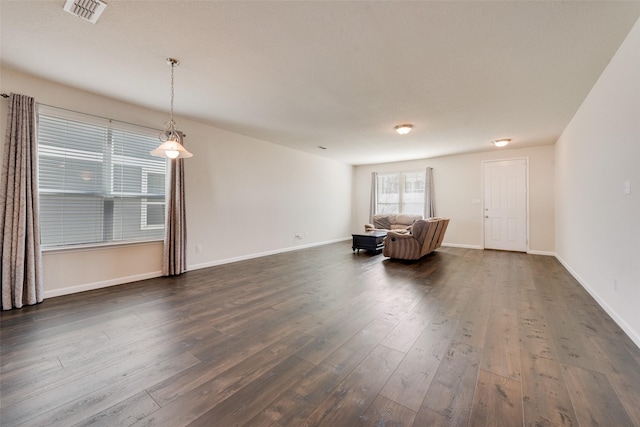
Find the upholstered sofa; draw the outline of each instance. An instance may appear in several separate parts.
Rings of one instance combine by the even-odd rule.
[[[417,220],[423,218],[422,215],[402,214],[375,214],[372,219],[374,224],[365,224],[365,232],[372,231],[390,231],[403,232],[407,233],[412,224]]]
[[[411,227],[410,233],[398,233],[394,231],[389,231],[384,241],[383,255],[390,258],[410,260],[416,260],[432,252],[441,246],[445,233],[449,223],[449,219],[443,218],[430,218],[425,220],[421,219],[415,221]]]

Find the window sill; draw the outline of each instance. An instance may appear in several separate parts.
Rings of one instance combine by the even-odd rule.
[[[106,250],[121,247],[155,245],[159,243],[163,243],[163,240],[147,240],[143,241],[121,242],[93,244],[78,245],[62,247],[54,247],[42,248],[41,251],[44,254],[66,253],[77,252],[82,252],[100,250]]]

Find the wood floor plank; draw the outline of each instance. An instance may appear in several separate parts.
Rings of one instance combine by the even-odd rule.
[[[573,304],[570,306],[571,314],[576,320],[579,329],[586,335],[612,338],[620,340],[627,338],[625,334],[595,301],[595,300],[583,302],[581,305]]]
[[[572,402],[558,362],[545,358],[535,356],[531,358],[523,358],[523,374],[522,385],[524,420],[525,426],[568,426],[577,425],[578,418]]]
[[[460,320],[459,325],[453,337],[454,341],[480,348],[484,346],[491,308],[492,292],[474,290],[465,307]]]
[[[46,356],[39,360],[28,365],[13,369],[3,365],[0,374],[0,387],[2,391],[2,403],[6,405],[14,402],[20,399],[13,396],[17,395],[24,395],[26,390],[28,390],[43,377],[52,377],[60,374],[63,369],[62,365],[57,357]]]
[[[341,296],[342,300],[328,310],[327,309],[318,311],[310,307],[310,310],[319,321],[308,329],[305,329],[304,332],[313,336],[322,336],[327,330],[340,324],[345,323],[354,315],[353,311],[367,311],[369,306],[373,306],[387,308],[388,304],[381,304],[377,299],[374,293],[369,291],[365,292],[359,292],[355,295],[348,297],[344,295]],[[377,316],[382,310],[376,313]]]
[[[29,393],[25,393],[22,399],[17,399],[13,403],[0,407],[0,419],[8,425],[19,424],[78,400],[93,392],[118,383],[125,377],[130,377],[140,372],[145,372],[149,376],[149,370],[155,363],[160,367],[179,356],[185,359],[184,364],[195,364],[201,362],[190,354],[186,356],[182,356],[185,350],[178,347],[169,346],[168,348],[142,353],[129,359],[115,361],[101,369],[89,371],[78,370],[69,373],[68,378],[60,378],[57,383],[51,383],[40,389],[31,389]]]
[[[159,379],[168,378],[200,362],[193,356],[186,352],[150,365],[146,368],[127,375],[121,375],[118,381],[114,381],[103,387],[75,396],[69,401],[70,393],[64,393],[67,402],[53,406],[51,410],[44,412],[40,402],[36,402],[37,412],[33,411],[32,415],[40,414],[27,420],[29,424],[36,426],[72,425],[87,419],[97,412],[101,412],[135,395]],[[6,420],[3,416],[3,422],[7,422],[7,426],[12,425],[10,420]],[[78,392],[84,391],[81,388]],[[61,394],[59,390],[54,390]]]
[[[128,425],[167,426],[204,425],[286,427],[310,424],[341,426],[496,425],[507,424],[531,426],[640,425],[640,350],[554,257],[497,251],[444,247],[416,262],[397,262],[372,253],[353,254],[349,242],[340,242],[186,272],[178,277],[152,279],[49,299],[38,305],[0,312],[0,424],[9,426],[60,425]],[[473,362],[480,353],[479,369]]]
[[[420,409],[421,405],[437,369],[449,346],[452,334],[457,325],[458,321],[437,315],[429,324],[406,355],[402,362],[381,391],[381,395],[416,412]]]
[[[353,426],[356,427],[363,427],[367,426],[374,427],[410,427],[412,426],[416,416],[415,412],[388,399],[382,396],[378,395],[369,408],[358,420]]]
[[[522,398],[520,390],[520,382],[507,378],[480,369],[474,396],[469,425],[476,427],[509,427],[522,425],[523,421],[522,402]],[[549,424],[555,426],[559,426],[563,424]],[[536,424],[534,425],[541,426],[546,424]]]
[[[19,310],[11,310],[2,315],[3,323],[10,324],[15,321],[14,327],[4,330],[3,340],[21,340],[25,342],[31,341],[35,338],[39,339],[56,336],[62,333],[81,329],[91,326],[103,325],[109,321],[117,321],[126,316],[132,306],[151,301],[151,304],[157,304],[164,300],[175,297],[174,288],[164,287],[160,284],[167,283],[163,277],[146,281],[95,290],[89,293],[67,295],[63,298],[48,299],[46,304],[40,304],[33,306],[26,306]],[[123,286],[127,286],[127,292],[132,291],[126,298],[119,297],[117,291],[121,290]]]
[[[521,373],[520,362],[520,356],[517,325],[517,314],[515,309],[506,308],[502,306],[493,306],[489,317],[482,361],[481,366],[483,370],[515,380],[520,380]]]
[[[269,320],[274,317],[273,312],[291,315],[301,310],[305,310],[309,299],[307,295],[302,294],[298,295],[294,295],[294,291],[288,288],[284,288],[277,292],[273,292],[261,298],[252,300],[250,304],[243,304],[240,310],[238,306],[231,309],[228,308],[224,311],[228,314],[233,313],[232,316],[224,316],[217,321],[213,322],[213,326],[218,330],[224,333],[231,334],[235,332]]]
[[[173,398],[166,401],[159,410],[134,425],[153,426],[160,426],[171,425],[180,426],[189,424],[210,411],[214,411],[204,420],[224,415],[235,419],[233,413],[236,407],[245,408],[247,402],[254,402],[255,396],[249,398],[246,394],[254,394],[263,390],[267,397],[272,400],[276,398],[278,394],[272,389],[264,390],[265,387],[272,387],[271,382],[277,383],[281,387],[280,392],[288,387],[287,383],[302,375],[311,369],[312,365],[292,355],[292,351],[286,353],[280,358],[277,354],[269,356],[268,351],[258,354],[236,365],[214,378],[186,391],[184,385],[178,394],[171,388]],[[264,406],[256,407],[252,404],[249,410],[257,412]],[[250,416],[244,411],[242,417],[250,419],[254,412]],[[280,377],[287,375],[285,380]],[[271,401],[267,400],[265,406]]]
[[[419,288],[415,289],[415,286],[413,289],[409,288],[405,288],[405,291],[399,290],[398,295],[394,298],[383,298],[377,297],[377,300],[383,301],[388,304],[388,308],[378,316],[389,322],[398,323],[412,312],[414,307],[418,305],[427,292],[426,289]]]
[[[78,423],[73,425],[73,427],[108,427],[119,426],[123,427],[132,425],[138,421],[143,419],[160,408],[157,404],[146,391],[142,391],[133,396],[122,401]]]
[[[568,365],[562,365],[563,372],[576,413],[580,425],[614,426],[620,427],[635,426],[611,386],[605,374],[591,371],[579,367]]]
[[[348,321],[333,322],[327,326],[321,334],[313,342],[306,346],[297,353],[298,356],[315,364],[319,363],[336,350],[357,333],[361,329],[379,315],[387,307],[386,303],[381,303],[376,301],[369,305],[352,311]]]
[[[279,358],[287,357],[310,342],[313,338],[294,329],[284,334],[275,342],[250,354],[236,354],[235,358],[215,359],[196,365],[174,377],[158,382],[146,390],[162,407],[203,385],[213,381],[217,385],[217,394],[229,387],[239,388],[247,381],[277,364]],[[237,381],[238,376],[242,377],[242,381]]]
[[[427,293],[421,300],[398,324],[394,329],[384,340],[382,344],[388,347],[396,349],[404,352],[408,352],[422,332],[432,320],[436,313],[439,303],[435,298]]]
[[[618,398],[623,405],[626,411],[636,426],[640,426],[640,406],[638,402],[637,396],[640,396],[640,370],[634,357],[633,351],[640,353],[640,349],[633,350],[629,350],[625,342],[621,342],[615,339],[596,337],[591,337],[591,340],[596,344],[598,351],[598,359],[604,361],[600,366],[602,372],[606,374],[608,379]]]
[[[446,293],[442,293],[439,299],[440,302],[437,314],[449,318],[456,319],[460,319],[473,293],[471,288],[467,286],[456,286],[448,289]]]
[[[539,309],[540,302],[536,300],[535,294],[530,294],[532,308],[522,309],[519,313],[519,333],[521,345],[522,387],[524,426],[569,426],[578,424],[576,415],[561,371],[561,367],[557,359],[554,347],[548,333],[548,326],[543,311]]]
[[[263,322],[244,329],[242,333],[228,334],[224,334],[220,337],[212,340],[200,340],[197,346],[192,349],[193,354],[201,360],[207,362],[217,360],[224,360],[227,362],[236,363],[238,359],[244,358],[259,351],[275,342],[285,335],[296,329],[295,314],[288,313],[285,315],[276,315],[267,322]],[[235,354],[235,359],[229,359],[229,354]]]
[[[504,259],[500,262],[504,265],[497,271],[497,276],[494,288],[493,297],[493,305],[516,309],[518,304],[518,296],[523,289],[534,289],[534,284],[531,271],[526,262],[527,254],[515,253],[513,256],[508,258],[506,263]]]
[[[585,368],[585,369],[598,370],[599,361],[593,356],[596,350],[595,345],[583,332],[572,312],[568,310],[565,304],[561,306],[548,304],[545,308],[545,315],[548,320],[553,323],[554,327],[549,329],[549,333],[554,343],[554,346],[557,352],[559,362]]]
[[[316,366],[275,400],[257,416],[255,422],[261,419],[267,418],[277,422],[284,426],[303,425],[305,419],[344,379],[353,369],[365,359],[368,355],[389,332],[393,328],[393,324],[377,318],[360,331],[353,337]]]
[[[57,331],[53,331],[53,335],[48,336],[41,341],[37,338],[32,338],[40,343],[38,352],[29,351],[28,341],[22,343],[8,342],[3,338],[2,348],[6,351],[0,357],[3,361],[3,369],[6,371],[13,371],[28,368],[36,364],[45,362],[48,354],[58,354],[62,352],[70,352],[74,350],[83,351],[88,346],[99,346],[103,343],[108,341],[109,337],[101,331],[97,331],[94,329],[88,328],[80,332],[74,331],[68,333]]]
[[[32,372],[23,376],[17,386],[13,384],[6,385],[2,384],[4,406],[17,402],[25,403],[35,400],[38,395],[49,393],[56,399],[61,399],[64,395],[58,395],[54,390],[65,385],[75,393],[82,388],[79,384],[86,384],[103,385],[104,381],[108,382],[117,379],[119,373],[132,372],[146,367],[150,360],[159,360],[193,347],[198,340],[181,334],[158,334],[154,331],[147,339],[138,339],[123,346],[119,346],[117,350],[96,356],[91,342],[86,344],[85,355],[79,358],[86,360],[81,364],[74,364],[64,369],[45,372]],[[180,332],[186,333],[190,329],[185,329]],[[47,399],[37,398],[43,402]]]
[[[194,427],[200,426],[207,427],[215,425],[227,426],[244,424],[294,383],[298,377],[308,372],[314,365],[296,356],[291,355],[275,367],[247,385],[237,391],[214,407],[203,414],[189,424]]]
[[[123,358],[130,357],[136,352],[131,349],[147,348],[147,351],[154,347],[161,346],[165,347],[169,344],[179,343],[183,345],[188,342],[200,342],[199,337],[205,336],[207,340],[215,340],[223,334],[218,331],[203,327],[201,323],[194,322],[187,319],[171,326],[180,328],[182,332],[180,338],[169,330],[159,327],[150,327],[146,325],[125,335],[102,341],[98,344],[92,343],[85,343],[81,347],[58,352],[58,359],[65,368],[72,368],[78,366],[86,366],[107,359]]]
[[[377,346],[338,386],[305,420],[304,425],[313,426],[355,425],[366,412],[382,387],[404,356],[402,352],[383,346]]]
[[[415,419],[415,426],[433,426],[468,425],[478,374],[482,353],[480,349],[456,342],[452,342],[439,366]]]

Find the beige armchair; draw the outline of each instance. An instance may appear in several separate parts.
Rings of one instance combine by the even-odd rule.
[[[440,218],[431,218],[424,220],[418,220],[413,223],[410,234],[406,234],[389,231],[384,241],[383,255],[392,258],[410,260],[416,260],[435,250],[441,246],[450,219]]]

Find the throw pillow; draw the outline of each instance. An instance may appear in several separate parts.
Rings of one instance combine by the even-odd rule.
[[[382,229],[391,229],[391,224],[388,216],[382,216],[378,217],[374,217],[374,222],[375,228]]]

